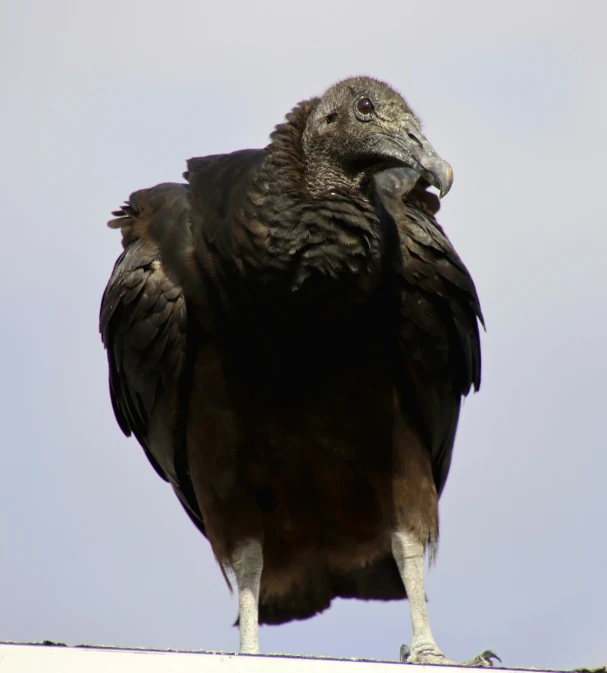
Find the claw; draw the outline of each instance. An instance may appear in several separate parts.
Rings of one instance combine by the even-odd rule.
[[[492,659],[495,659],[501,663],[503,663],[501,659],[497,654],[490,650],[485,650],[472,661],[479,664],[484,664],[490,667],[493,667],[493,663]]]
[[[410,656],[411,654],[411,649],[408,645],[404,644],[402,644],[400,648],[399,657],[399,658],[401,662],[406,662]]]

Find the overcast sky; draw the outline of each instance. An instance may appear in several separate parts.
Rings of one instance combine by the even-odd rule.
[[[2,327],[0,331],[2,443],[0,458],[0,640],[43,640],[165,648],[236,650],[236,601],[229,594],[207,543],[188,520],[169,487],[157,477],[137,443],[121,436],[110,406],[105,355],[97,331],[98,305],[120,246],[120,235],[104,227],[111,213],[133,190],[180,178],[188,157],[265,145],[273,127],[293,105],[351,74],[371,74],[399,88],[423,120],[427,137],[454,169],[455,183],[440,212],[440,220],[475,279],[487,321],[482,390],[465,402],[450,478],[441,503],[441,543],[436,566],[428,574],[429,613],[437,641],[449,658],[464,659],[492,647],[508,666],[567,668],[607,664],[607,454],[605,441],[607,418],[607,221],[604,202],[607,147],[607,4],[601,2],[394,0],[210,2],[206,0],[4,1],[0,9],[2,237],[0,246]],[[394,659],[411,636],[407,604],[340,601],[317,619],[261,630],[262,651]]]

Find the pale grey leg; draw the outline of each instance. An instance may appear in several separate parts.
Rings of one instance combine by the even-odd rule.
[[[256,540],[250,540],[239,545],[234,554],[232,565],[236,578],[238,588],[239,610],[240,654],[259,654],[258,623],[258,608],[261,576],[263,567],[263,557],[261,543]]]
[[[407,594],[409,601],[412,625],[412,644],[411,649],[404,645],[401,649],[401,661],[408,663],[480,666],[493,666],[492,658],[500,659],[494,653],[488,650],[469,662],[458,663],[447,660],[436,644],[430,628],[427,612],[424,584],[424,547],[411,533],[404,531],[397,531],[392,534],[392,551],[400,572]]]

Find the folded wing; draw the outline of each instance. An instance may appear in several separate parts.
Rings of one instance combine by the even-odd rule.
[[[405,196],[390,188],[382,189],[383,185],[394,185],[385,180],[377,182],[381,214],[391,232],[397,253],[394,257],[394,274],[397,297],[400,307],[400,339],[403,373],[403,394],[418,423],[431,454],[434,479],[439,496],[444,487],[449,470],[462,398],[473,388],[478,391],[481,381],[481,356],[479,323],[484,324],[476,289],[469,272],[434,217],[439,207],[438,199],[418,185]],[[393,172],[394,176],[405,181],[407,175]]]
[[[172,484],[186,510],[199,528],[204,532],[202,518],[190,483],[185,454],[183,431],[184,425],[182,400],[188,389],[188,378],[185,371],[188,354],[188,332],[187,309],[183,290],[177,278],[180,264],[186,265],[190,247],[188,186],[179,184],[167,183],[133,193],[108,226],[122,230],[124,251],[117,261],[102,300],[100,315],[100,332],[107,351],[111,399],[116,418],[125,436],[135,435],[158,474]],[[165,264],[164,250],[170,250],[172,264],[169,271]]]

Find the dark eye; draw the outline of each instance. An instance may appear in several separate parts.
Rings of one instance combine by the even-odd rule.
[[[365,97],[359,100],[357,104],[357,109],[361,114],[366,115],[371,114],[374,110],[374,106],[372,102],[369,98]]]

